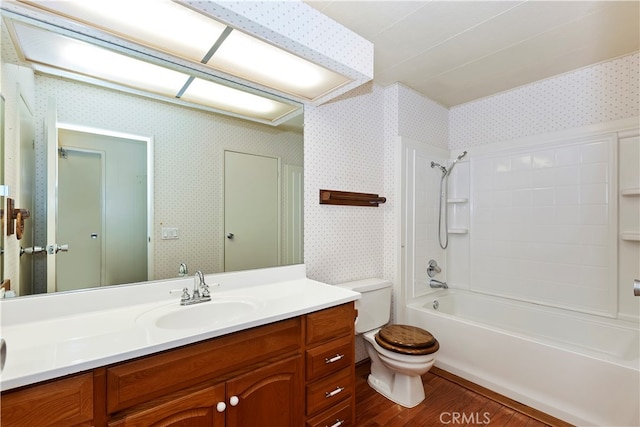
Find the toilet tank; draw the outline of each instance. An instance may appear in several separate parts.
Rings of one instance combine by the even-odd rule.
[[[361,293],[361,298],[355,302],[355,306],[358,311],[358,315],[355,326],[355,330],[358,334],[370,331],[386,324],[390,318],[392,283],[383,279],[373,278],[343,283],[335,286],[343,287]]]

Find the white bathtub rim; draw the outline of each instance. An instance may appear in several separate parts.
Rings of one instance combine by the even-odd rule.
[[[544,310],[549,310],[556,313],[568,316],[576,317],[583,320],[612,325],[637,330],[640,326],[640,317],[632,316],[620,313],[615,316],[608,315],[602,312],[592,311],[584,311],[578,310],[574,307],[550,304],[545,301],[533,301],[504,294],[486,292],[467,288],[450,287],[446,289],[435,289],[421,294],[408,301],[407,305],[413,304],[437,296],[461,293],[469,293],[478,296],[489,298],[496,298],[506,300],[518,304],[522,304],[537,308]]]
[[[629,423],[621,420],[618,414],[612,417],[617,418],[617,422],[606,418],[612,414],[603,415],[598,411],[590,411],[584,412],[585,408],[577,406],[569,400],[562,399],[558,401],[556,397],[552,397],[535,387],[531,388],[526,382],[517,381],[513,382],[513,378],[496,376],[493,368],[478,370],[479,366],[471,363],[463,357],[456,357],[457,352],[449,354],[445,351],[440,354],[436,361],[436,366],[461,377],[543,412],[579,426],[629,427]],[[481,328],[490,333],[499,334],[508,339],[513,339],[548,348],[551,353],[558,352],[566,354],[574,354],[586,361],[590,360],[594,363],[606,363],[634,384],[640,377],[640,371],[631,367],[612,363],[599,357],[592,357],[582,352],[573,352],[563,348],[516,334],[488,325],[432,310],[426,310],[419,304],[414,304],[408,307],[409,316],[414,319],[418,316],[431,316],[475,328]],[[613,411],[620,414],[629,412],[625,411]],[[419,326],[425,327],[419,321]],[[622,374],[625,370],[629,374]]]
[[[529,340],[546,347],[555,348],[559,347],[569,352],[609,363],[631,369],[636,371],[640,371],[640,357],[627,359],[622,359],[610,353],[564,342],[559,340],[553,340],[553,338],[530,335],[474,320],[436,310],[429,308],[423,308],[435,298],[451,294],[462,293],[472,293],[489,298],[505,298],[466,290],[446,289],[448,290],[440,290],[421,296],[406,306],[409,308],[420,310],[425,310],[436,315],[475,326],[484,328],[513,337],[520,339]],[[638,331],[638,326],[633,323],[622,320],[605,318],[602,323],[634,331]],[[600,319],[596,320],[588,318],[593,316],[575,312],[583,320],[591,322],[599,323]],[[512,300],[517,303],[530,304],[517,300]],[[549,307],[542,306],[540,310],[545,310]]]

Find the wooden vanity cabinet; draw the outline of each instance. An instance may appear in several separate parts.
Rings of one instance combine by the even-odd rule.
[[[8,426],[97,426],[120,427],[145,426],[234,427],[239,426],[353,426],[355,421],[354,309],[352,302],[303,316],[262,326],[82,373],[1,393],[1,423]]]
[[[108,423],[108,427],[150,427],[154,426],[229,427],[272,425],[277,426],[296,426],[301,424],[302,404],[300,397],[301,372],[302,359],[299,355],[257,369],[217,385],[192,387],[139,406],[117,415]]]
[[[355,356],[354,325],[356,314],[353,303],[349,303],[308,314],[305,319],[305,331],[306,387],[305,394],[306,402],[305,407],[307,419],[306,427],[322,427],[329,426],[342,427],[355,425]]]

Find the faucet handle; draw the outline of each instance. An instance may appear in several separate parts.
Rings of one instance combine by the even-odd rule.
[[[207,298],[210,297],[209,285],[203,282],[200,286],[201,290],[201,295],[203,298]]]
[[[188,287],[187,289],[186,287],[181,290],[177,289],[171,290],[168,292],[171,294],[173,294],[177,292],[181,292],[181,302],[183,302],[188,301],[191,297],[188,291]]]
[[[436,260],[430,259],[428,263],[427,273],[430,278],[434,277],[436,274],[441,273],[441,269],[437,264]]]

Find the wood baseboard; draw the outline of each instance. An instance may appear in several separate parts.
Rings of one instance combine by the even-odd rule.
[[[432,367],[430,370],[431,373],[445,379],[485,397],[536,420],[553,427],[573,427],[573,425],[536,409],[516,401],[508,397],[498,393],[437,367]]]

